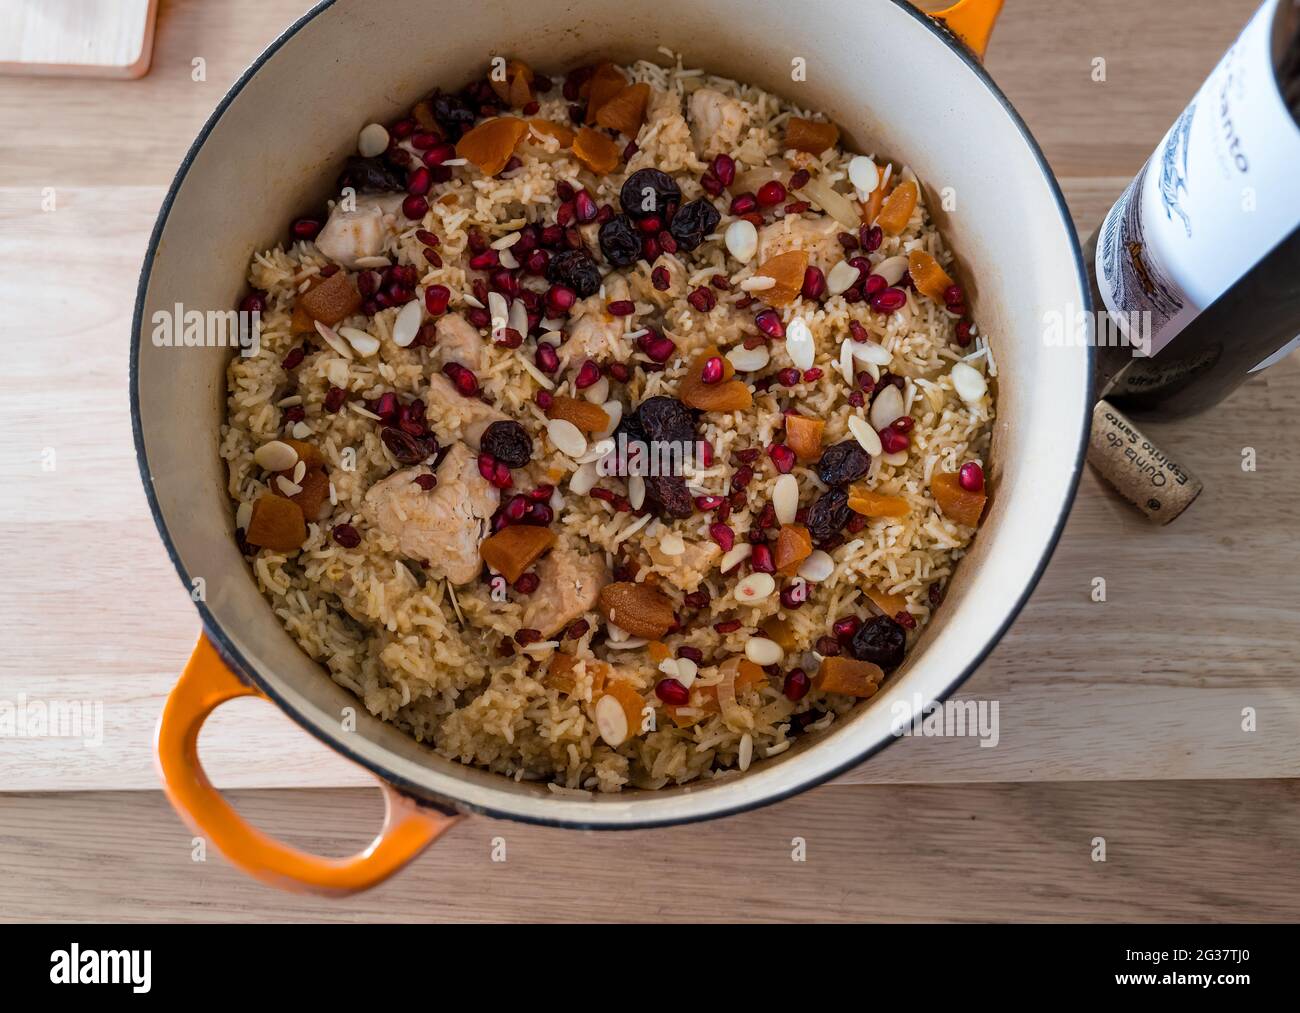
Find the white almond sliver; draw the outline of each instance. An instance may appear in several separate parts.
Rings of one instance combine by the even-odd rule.
[[[621,421],[623,410],[623,404],[616,400],[606,401],[602,406],[610,420],[607,426],[600,432],[595,434],[598,438],[603,439],[610,437]]]
[[[302,487],[283,476],[277,477],[277,484],[282,493],[286,497],[291,498],[302,491]]]
[[[628,738],[629,730],[626,715],[619,700],[611,694],[605,694],[599,699],[594,708],[594,716],[597,729],[602,739],[612,747],[619,747]]]
[[[757,229],[751,222],[745,219],[738,219],[727,228],[724,237],[724,243],[733,257],[742,263],[748,263],[753,257],[757,251],[758,239]]]
[[[851,288],[857,281],[861,273],[860,269],[850,264],[846,261],[840,261],[830,271],[826,278],[828,294],[832,296],[839,295]]]
[[[346,340],[358,354],[364,358],[375,355],[380,350],[380,340],[365,331],[355,328],[345,327],[339,329],[338,334]]]
[[[628,500],[634,510],[639,510],[645,501],[646,489],[644,478],[635,474],[628,477],[627,483],[628,495]]]
[[[742,291],[749,292],[754,292],[765,291],[774,288],[777,283],[776,279],[768,276],[759,275],[755,275],[740,282],[739,287]]]
[[[783,474],[778,477],[774,484],[772,495],[772,501],[778,523],[786,525],[794,523],[798,508],[799,492],[797,479],[791,474]]]
[[[294,468],[292,480],[295,484],[301,484],[306,473],[307,467],[305,461],[299,460]]]
[[[527,309],[522,300],[516,299],[511,302],[508,317],[508,326],[522,336],[526,335],[529,331]]]
[[[254,461],[266,471],[276,472],[283,471],[293,468],[298,462],[298,455],[295,449],[290,445],[278,440],[271,440],[259,447],[254,454]]]
[[[779,663],[784,658],[784,651],[775,641],[762,637],[753,637],[746,642],[745,649],[746,657],[752,662],[761,666],[773,665]]]
[[[798,571],[798,575],[810,583],[819,583],[829,578],[834,571],[835,565],[831,556],[823,550],[814,550],[804,561]]]
[[[847,427],[855,439],[864,450],[874,457],[883,454],[883,446],[877,431],[860,416],[852,414],[847,421]]]
[[[314,321],[315,329],[331,348],[346,360],[354,359],[353,353],[346,342],[331,328],[319,321]]]
[[[879,186],[879,170],[873,161],[865,156],[858,155],[850,160],[848,166],[848,174],[850,182],[860,194],[870,195]]]
[[[749,557],[753,550],[753,545],[746,541],[736,544],[723,555],[719,563],[719,569],[722,574],[727,572]]]
[[[663,554],[674,557],[682,555],[685,551],[685,542],[681,535],[670,531],[664,533],[659,540],[659,549]]]
[[[247,502],[241,502],[236,512],[235,521],[237,528],[247,530],[249,524],[251,520],[252,508],[252,504]]]
[[[878,431],[885,428],[898,418],[904,414],[904,404],[902,394],[893,384],[888,384],[876,397],[871,407],[869,420],[873,428]]]
[[[902,278],[908,269],[908,260],[906,256],[899,255],[884,259],[874,267],[872,273],[881,276],[889,286],[896,285]]]
[[[548,436],[553,444],[563,453],[575,459],[581,457],[588,449],[587,439],[573,423],[565,419],[551,419],[547,426]]]
[[[494,334],[498,333],[504,328],[508,326],[509,320],[509,304],[502,293],[493,291],[488,294],[488,308],[491,319],[491,327]]]
[[[586,496],[595,485],[599,477],[594,463],[587,463],[579,467],[569,480],[569,488],[575,495]]]
[[[742,344],[734,347],[727,352],[726,356],[737,372],[754,372],[765,368],[770,360],[770,353],[765,344],[751,349],[746,347]]]
[[[295,439],[304,440],[310,437],[314,433],[311,428],[305,421],[299,421],[292,427],[292,434]]]
[[[583,397],[589,402],[597,404],[602,404],[607,400],[609,392],[609,382],[607,377],[601,376],[596,382],[583,391]],[[525,330],[519,333],[525,333]]]
[[[979,402],[987,392],[987,382],[982,374],[978,370],[963,362],[956,362],[950,371],[954,389],[966,404],[973,404]]]
[[[392,337],[395,344],[399,347],[409,347],[418,334],[422,321],[422,308],[419,298],[405,304],[399,312],[393,324]]]
[[[769,574],[761,572],[753,572],[738,582],[734,590],[734,595],[738,601],[747,603],[759,601],[768,597],[774,592],[776,587],[774,578]]]
[[[689,689],[694,682],[698,672],[698,666],[694,661],[688,658],[677,658],[676,663],[677,679],[685,688]]]
[[[786,350],[793,364],[802,371],[811,369],[815,360],[815,345],[812,333],[806,322],[801,317],[794,317],[786,328]]]
[[[873,364],[879,366],[888,366],[892,360],[892,353],[882,345],[873,341],[860,342],[854,341],[852,344],[854,357],[865,364]]]

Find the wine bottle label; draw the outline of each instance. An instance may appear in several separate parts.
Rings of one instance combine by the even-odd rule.
[[[1258,11],[1104,220],[1096,247],[1096,279],[1102,299],[1137,354],[1154,355],[1297,226],[1300,221],[1300,187],[1295,180],[1300,160],[1300,132],[1279,91],[1273,56],[1273,27],[1281,0],[1268,0]],[[1132,313],[1149,314],[1149,332],[1130,335]]]

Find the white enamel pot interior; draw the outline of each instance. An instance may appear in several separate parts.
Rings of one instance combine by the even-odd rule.
[[[341,0],[320,5],[277,40],[232,90],[194,143],[163,206],[142,276],[133,337],[132,401],[141,468],[158,525],[183,581],[205,577],[208,601],[198,605],[208,633],[232,668],[263,690],[303,727],[412,797],[445,807],[566,826],[604,828],[656,825],[713,817],[784,797],[843,771],[890,742],[894,702],[941,699],[969,675],[1011,623],[1048,560],[1075,490],[1090,407],[1091,359],[1086,349],[1047,349],[1039,336],[1044,312],[1088,305],[1078,246],[1058,188],[1024,125],[975,60],[928,18],[893,0],[845,0],[816,6],[721,0],[484,0],[471,4],[409,0]],[[842,126],[847,145],[907,161],[930,191],[952,188],[957,207],[941,219],[971,291],[974,316],[991,339],[1000,369],[997,428],[990,476],[991,506],[970,555],[961,563],[942,608],[908,661],[879,694],[846,720],[740,775],[677,789],[586,798],[561,796],[450,761],[362,711],[356,732],[340,733],[340,710],[358,703],[300,650],[260,595],[233,538],[233,516],[218,450],[228,349],[155,348],[145,322],[160,308],[230,309],[242,294],[250,254],[283,241],[287,221],[320,206],[364,122],[392,120],[436,86],[456,90],[501,53],[550,73],[599,59],[663,59],[659,47],[682,53],[687,64],[754,83],[825,113]],[[790,69],[796,56],[807,60],[807,81],[792,83]]]

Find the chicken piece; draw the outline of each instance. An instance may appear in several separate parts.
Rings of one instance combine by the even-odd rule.
[[[684,552],[676,555],[667,555],[656,544],[647,548],[651,559],[657,566],[670,568],[674,585],[687,593],[695,591],[708,576],[721,558],[722,552],[718,545],[710,541],[687,541]]]
[[[599,292],[580,302],[574,315],[576,319],[569,329],[567,340],[559,348],[560,361],[566,366],[579,364],[589,358],[601,362],[614,358],[616,350],[627,342],[624,336],[625,327],[622,318],[612,317],[607,313],[607,305],[612,302],[627,300],[631,294],[626,279],[614,273],[605,278],[603,299]]]
[[[705,157],[727,152],[737,147],[749,125],[750,115],[743,103],[711,88],[700,88],[691,95],[688,107],[692,135],[697,149]]]
[[[482,369],[484,342],[478,330],[460,314],[450,313],[440,318],[436,325],[436,350],[442,362],[455,362],[475,371]]]
[[[838,240],[838,234],[844,229],[834,218],[828,216],[813,219],[791,217],[763,227],[759,231],[757,261],[758,265],[781,253],[799,249],[807,252],[811,264],[826,272],[846,257],[844,251]]]
[[[426,491],[414,480],[423,468],[404,469],[375,484],[365,495],[364,513],[369,523],[398,540],[400,549],[409,558],[426,561],[431,572],[458,586],[476,579],[482,567],[479,545],[490,529],[490,520],[499,505],[500,492],[479,474],[476,455],[459,442],[450,449],[437,469],[437,486]]]
[[[510,416],[476,398],[462,396],[445,376],[439,373],[429,375],[429,388],[426,395],[426,418],[432,430],[443,444],[461,440],[476,452],[480,449],[481,434],[494,422],[507,420]]]
[[[537,630],[548,638],[585,613],[595,608],[600,590],[611,580],[601,553],[583,555],[571,549],[557,547],[539,561],[535,569],[541,585],[530,597],[522,619],[523,627]]]
[[[396,210],[401,206],[401,196],[384,195],[380,196],[360,196],[355,199],[355,210],[344,210],[344,203],[337,204],[316,239],[317,249],[329,259],[350,270],[358,268],[358,259],[382,255],[388,235],[397,233],[394,227]]]

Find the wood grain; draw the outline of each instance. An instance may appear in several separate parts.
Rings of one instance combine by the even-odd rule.
[[[136,78],[148,71],[152,48],[157,0],[114,0],[113,4],[94,0],[25,0],[0,7],[0,74],[49,75],[84,77]]]
[[[193,839],[157,792],[105,792],[6,797],[0,819],[0,920],[406,921],[649,922],[916,920],[1140,921],[1294,920],[1300,912],[1300,878],[1286,857],[1300,848],[1300,785],[1291,781],[825,788],[766,809],[721,821],[656,831],[584,834],[479,819],[464,822],[394,879],[368,894],[339,901],[278,893],[239,874],[210,849],[203,863],[193,862]],[[323,854],[344,855],[365,844],[380,819],[378,792],[323,790],[312,792],[235,792],[231,800],[261,828]],[[796,837],[805,841],[806,862],[791,861]],[[1105,839],[1106,862],[1091,860],[1098,837]],[[491,860],[501,842],[506,861]]]
[[[104,741],[95,749],[67,739],[0,738],[0,778],[8,790],[153,788],[151,732],[163,697],[197,636],[197,620],[149,520],[134,461],[125,389],[129,319],[138,269],[164,187],[199,124],[238,71],[303,5],[241,1],[221,6],[178,1],[164,6],[155,71],[135,85],[100,84],[90,102],[83,82],[13,80],[0,95],[0,248],[23,270],[0,273],[6,365],[0,373],[0,624],[8,650],[0,664],[0,699],[92,700],[104,706]],[[1186,423],[1153,431],[1203,476],[1208,492],[1170,529],[1154,530],[1087,475],[1060,548],[1023,617],[961,694],[1000,702],[1001,742],[992,750],[968,740],[906,739],[845,781],[918,782],[1071,779],[1283,777],[1300,775],[1300,695],[1293,646],[1300,638],[1300,616],[1293,607],[1300,560],[1290,504],[1300,491],[1300,455],[1282,422],[1300,396],[1300,362],[1293,360],[1257,377],[1220,408]],[[990,52],[990,67],[1029,121],[1059,172],[1079,228],[1087,232],[1102,215],[1255,4],[1123,4],[1106,0],[1083,7],[1009,3]],[[220,713],[204,733],[205,754],[218,785],[249,788],[363,784],[367,776],[313,742],[272,709],[247,700]],[[61,130],[24,132],[32,107],[40,107]],[[1105,84],[1088,79],[1092,51],[1109,58]],[[1141,39],[1166,21],[1157,59]],[[1257,708],[1258,731],[1241,731],[1242,707]],[[1256,448],[1258,471],[1241,471],[1241,450]],[[1107,602],[1091,601],[1092,579],[1107,580]],[[205,57],[206,80],[192,80],[193,56]],[[54,470],[43,470],[47,449],[55,453]]]

